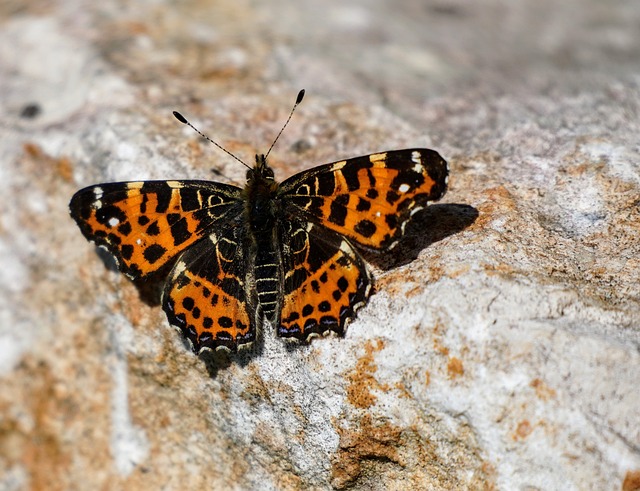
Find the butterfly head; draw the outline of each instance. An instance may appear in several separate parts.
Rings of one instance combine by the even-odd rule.
[[[265,154],[257,154],[255,166],[247,171],[247,181],[252,181],[257,180],[266,181],[270,183],[276,182],[274,180],[274,171],[268,166]]]

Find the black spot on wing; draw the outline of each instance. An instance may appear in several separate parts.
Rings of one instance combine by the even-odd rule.
[[[345,277],[343,276],[341,277],[340,277],[337,283],[338,289],[339,287],[341,291],[344,292],[346,291],[349,285],[349,284]]]
[[[359,170],[363,168],[370,167],[372,165],[368,157],[358,157],[360,158],[349,159],[346,164],[341,170],[349,191],[352,192],[358,190],[361,184],[358,174]]]
[[[344,226],[347,215],[347,205],[349,201],[349,194],[341,194],[336,197],[331,203],[329,216],[328,220],[333,223],[340,226]]]
[[[391,189],[387,191],[386,196],[386,200],[389,204],[393,205],[394,203],[400,199],[400,197],[396,191],[395,193],[395,191]]]
[[[140,214],[143,215],[148,212],[147,211],[147,204],[149,199],[149,195],[145,193],[142,193],[142,201],[140,205]]]
[[[198,194],[199,194],[197,190],[189,187],[185,187],[181,189],[180,188],[181,207],[183,211],[187,212],[195,210],[201,208],[200,202],[198,198]]]
[[[132,228],[130,223],[128,222],[124,222],[118,227],[118,231],[121,235],[126,236],[127,236],[132,232]]]
[[[158,244],[152,244],[145,249],[143,253],[145,260],[152,264],[158,261],[166,252],[165,248]]]
[[[120,251],[122,258],[126,260],[130,260],[133,254],[134,250],[133,246],[128,244],[126,244],[121,247]]]
[[[354,231],[364,237],[368,238],[374,235],[377,229],[375,224],[369,220],[364,219],[355,224]]]
[[[127,217],[124,211],[116,206],[110,205],[109,206],[105,206],[96,210],[96,220],[101,224],[105,225],[109,225],[109,221],[113,218],[117,219],[119,222],[123,222],[127,220]]]
[[[319,176],[318,183],[318,194],[325,196],[329,196],[333,194],[335,189],[335,176],[332,174],[326,174]]]
[[[193,298],[186,296],[182,301],[182,305],[187,311],[191,311],[194,307],[195,306],[195,302]]]
[[[372,188],[370,189],[368,189],[366,195],[369,199],[375,200],[379,195],[379,193],[376,189]]]
[[[144,184],[140,190],[140,193],[146,196],[146,193],[150,191],[154,194],[157,200],[157,203],[155,211],[157,213],[165,213],[168,209],[172,195],[172,188],[165,182],[153,182],[153,184]]]
[[[155,236],[159,235],[160,231],[157,221],[155,221],[149,225],[146,230],[146,233],[150,236]]]
[[[400,186],[404,184],[408,185],[410,189],[414,189],[424,184],[425,178],[421,173],[416,172],[412,170],[405,170],[398,173],[395,177],[390,184],[391,189],[395,190],[399,190]]]
[[[367,200],[360,197],[359,196],[358,201],[358,202],[356,206],[356,211],[361,212],[369,211],[371,207],[371,202]]]
[[[385,216],[385,221],[389,227],[389,228],[393,230],[394,229],[398,226],[398,219],[397,215],[393,214],[388,214],[386,215]]]
[[[180,220],[182,219],[182,215],[178,213],[170,213],[166,215],[167,223],[171,226],[172,226]]]
[[[177,246],[190,239],[192,235],[189,231],[187,221],[183,219],[176,222],[171,228],[171,233],[174,241],[174,245]]]

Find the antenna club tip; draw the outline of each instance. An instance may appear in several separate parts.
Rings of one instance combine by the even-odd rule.
[[[305,89],[301,89],[297,95],[296,104],[301,104],[299,103],[303,100],[305,93]]]
[[[187,120],[179,112],[175,111],[173,111],[173,114],[175,118],[179,121],[184,124],[188,124]]]

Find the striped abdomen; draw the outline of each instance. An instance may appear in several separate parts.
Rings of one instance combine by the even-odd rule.
[[[268,320],[273,321],[278,303],[280,285],[279,270],[278,264],[279,260],[278,254],[273,250],[271,241],[266,240],[258,241],[258,249],[256,257],[255,275],[256,287],[258,296],[264,315]]]

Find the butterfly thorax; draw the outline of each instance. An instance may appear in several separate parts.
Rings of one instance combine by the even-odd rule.
[[[274,174],[272,169],[268,166],[264,155],[256,155],[256,165],[247,172],[247,182],[243,191],[245,200],[245,215],[251,230],[255,234],[263,234],[273,229],[275,221],[277,203],[274,199],[277,193],[278,185],[274,179]]]

